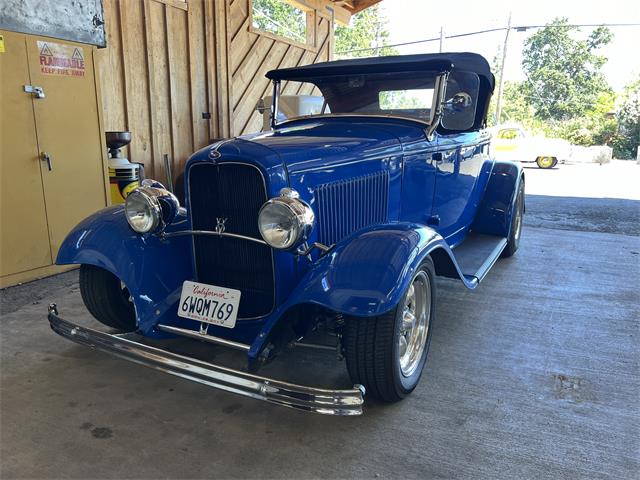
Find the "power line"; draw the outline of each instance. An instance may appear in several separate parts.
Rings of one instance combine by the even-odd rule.
[[[612,24],[568,24],[556,25],[552,24],[548,25],[523,25],[510,27],[511,30],[522,32],[528,29],[551,27],[597,27],[601,26],[608,27],[617,27],[640,26],[640,23],[614,23]],[[441,36],[431,38],[408,42],[364,48],[336,52],[337,55],[360,52],[367,51],[378,50],[382,48],[387,48],[418,44],[436,41],[441,41]],[[507,27],[497,27],[494,28],[452,35],[445,35],[444,39],[456,38],[508,30]]]

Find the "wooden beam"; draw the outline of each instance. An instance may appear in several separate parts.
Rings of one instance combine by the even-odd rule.
[[[156,178],[156,163],[155,158],[159,153],[160,148],[154,130],[158,122],[156,118],[157,110],[154,94],[155,88],[155,72],[154,63],[152,55],[152,50],[153,36],[151,22],[151,2],[143,2],[144,10],[144,25],[145,43],[147,58],[146,64],[147,68],[147,76],[149,83],[149,88],[147,93],[148,97],[149,111],[149,123],[151,134],[151,151],[150,170],[145,171],[145,175],[151,178]]]
[[[377,3],[378,3],[382,0],[355,0],[353,1],[354,5],[350,10],[352,15],[357,13],[370,7]]]
[[[188,5],[186,1],[187,0],[152,0],[167,5],[169,5],[167,6],[178,8],[187,11],[188,9]]]
[[[209,140],[221,137],[219,117],[220,112],[218,108],[218,91],[216,69],[216,57],[217,53],[216,44],[216,35],[214,7],[212,0],[204,0],[203,11],[204,9],[206,71],[207,85],[208,110],[211,116],[209,123]]]
[[[333,0],[334,5],[348,10],[351,15],[358,13],[380,2],[382,0]]]
[[[349,23],[351,16],[351,12],[346,8],[340,5],[336,5],[335,3],[328,0],[284,0],[288,3],[304,10],[317,10],[323,13],[331,16],[333,11],[334,18],[337,22],[345,25]]]
[[[228,32],[229,4],[228,0],[214,1],[215,42],[217,87],[219,134],[220,138],[228,138],[234,134],[233,129],[233,118],[231,105],[232,91],[232,82],[230,70],[229,51],[229,46],[230,36]]]

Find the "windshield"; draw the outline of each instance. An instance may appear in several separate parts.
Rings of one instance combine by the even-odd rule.
[[[434,88],[437,72],[401,72],[327,76],[312,78],[300,81],[281,81],[277,117],[277,123],[294,118],[309,117],[331,113],[336,114],[379,115],[401,116],[429,124],[434,96]],[[306,106],[313,104],[315,108],[296,108],[302,102],[294,99],[303,96]]]

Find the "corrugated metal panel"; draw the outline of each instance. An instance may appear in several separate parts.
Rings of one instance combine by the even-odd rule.
[[[318,240],[325,245],[334,244],[355,231],[367,226],[385,222],[388,220],[388,203],[389,181],[388,171],[376,173],[341,181],[324,184],[317,187],[315,193],[317,204],[318,228]]]

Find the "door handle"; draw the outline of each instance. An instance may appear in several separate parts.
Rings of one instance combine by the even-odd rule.
[[[441,152],[437,152],[432,154],[432,159],[436,164],[440,164],[444,162],[451,162],[455,157],[456,151],[455,149],[453,150],[449,150]]]
[[[42,152],[40,155],[40,160],[46,162],[49,171],[52,171],[52,165],[51,156],[46,152]]]
[[[30,93],[36,98],[41,99],[45,98],[45,94],[43,88],[41,87],[30,85],[24,85],[24,92],[29,93]]]

